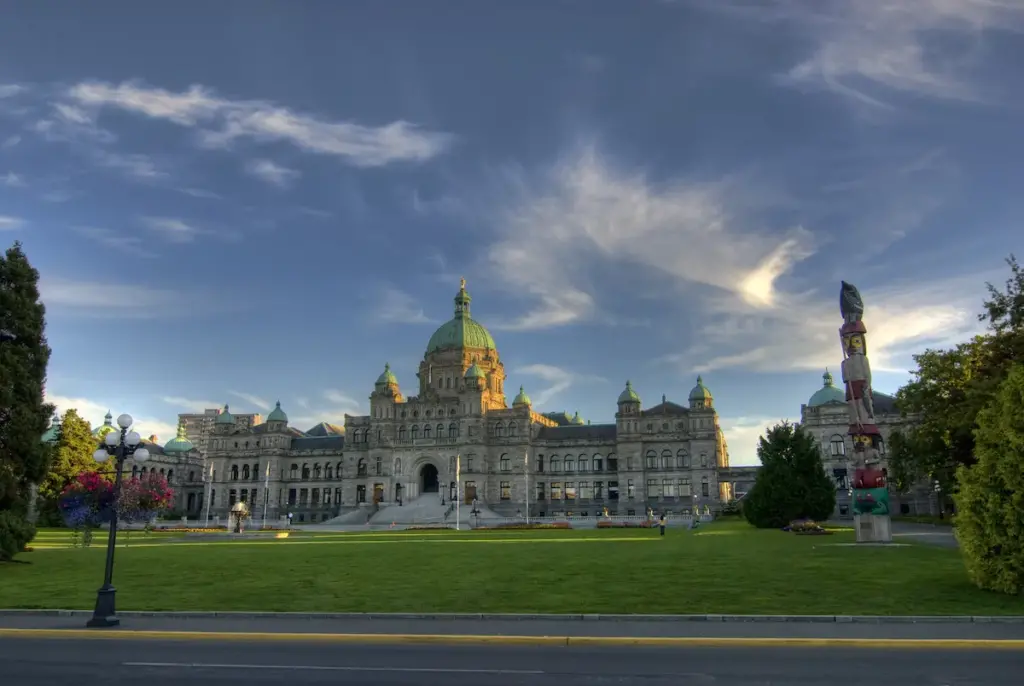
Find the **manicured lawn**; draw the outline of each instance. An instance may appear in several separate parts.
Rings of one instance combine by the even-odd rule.
[[[115,581],[121,610],[237,610],[284,611],[681,613],[797,614],[1024,614],[1024,600],[978,591],[967,580],[957,550],[921,545],[882,548],[835,545],[852,542],[852,532],[817,537],[751,529],[744,522],[718,523],[694,532],[670,529],[664,540],[651,530],[597,530],[493,532],[386,532],[370,534],[294,534],[288,539],[207,542],[190,538],[175,542],[169,534],[133,535],[130,547],[118,549]],[[42,532],[33,552],[19,558],[31,563],[0,565],[0,607],[90,609],[102,577],[105,539],[98,535],[91,549],[67,549],[67,532]]]

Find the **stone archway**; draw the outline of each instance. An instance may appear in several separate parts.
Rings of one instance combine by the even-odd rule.
[[[428,462],[421,467],[420,472],[420,494],[439,493],[439,476],[437,467],[431,463]]]

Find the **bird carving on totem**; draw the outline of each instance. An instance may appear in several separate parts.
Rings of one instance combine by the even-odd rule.
[[[841,282],[840,305],[841,313],[845,321],[849,323],[860,321],[864,312],[864,304],[858,289],[852,284],[843,281]]]

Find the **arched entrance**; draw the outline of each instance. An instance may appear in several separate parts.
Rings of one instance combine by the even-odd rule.
[[[421,494],[430,493],[435,493],[439,492],[438,470],[432,463],[426,463],[420,470],[420,490]]]

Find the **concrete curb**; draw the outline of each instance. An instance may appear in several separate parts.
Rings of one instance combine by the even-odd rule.
[[[118,615],[124,617],[147,617],[171,619],[241,619],[334,620],[439,620],[564,621],[645,622],[755,622],[900,624],[915,623],[945,624],[982,623],[1024,624],[1024,616],[1015,615],[999,616],[940,615],[910,616],[836,615],[733,615],[711,614],[678,615],[628,614],[513,614],[491,613],[313,613],[291,612],[141,611],[119,611]],[[0,609],[0,617],[36,616],[87,617],[92,615],[92,610],[40,609]]]

